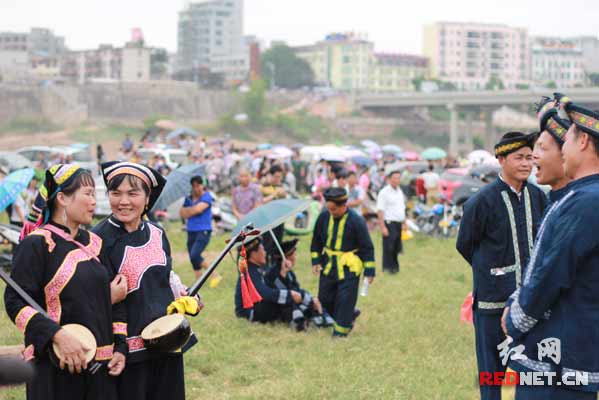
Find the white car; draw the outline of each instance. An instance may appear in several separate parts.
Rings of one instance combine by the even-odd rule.
[[[187,163],[188,161],[188,154],[186,151],[179,149],[173,149],[157,147],[155,148],[146,148],[138,149],[137,151],[143,163],[149,163],[155,155],[164,156],[167,166],[172,170],[173,170]]]
[[[52,159],[57,153],[65,156],[70,156],[73,158],[73,162],[79,164],[80,166],[89,170],[93,173],[97,172],[97,166],[92,156],[89,145],[80,143],[70,145],[50,147],[51,146],[30,146],[22,148],[16,151],[16,153],[35,163],[40,160],[40,155],[43,155],[45,161],[49,163],[52,162]]]
[[[0,151],[0,166],[5,168],[9,171],[11,171],[32,166],[34,164],[30,160],[14,152]]]

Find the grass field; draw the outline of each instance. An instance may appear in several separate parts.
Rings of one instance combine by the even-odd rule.
[[[376,233],[374,239],[377,252],[377,278],[366,296],[358,299],[362,313],[349,339],[331,341],[330,330],[311,330],[306,333],[296,333],[282,325],[261,325],[251,324],[234,316],[233,296],[237,273],[230,258],[218,268],[225,279],[216,289],[203,289],[201,293],[206,307],[199,316],[193,319],[192,324],[200,343],[185,355],[187,399],[478,399],[472,326],[459,322],[459,308],[471,285],[471,274],[468,267],[455,251],[453,240],[441,240],[418,236],[405,244],[405,254],[401,256],[401,273],[395,276],[381,275],[380,270],[381,237]],[[184,250],[185,236],[177,223],[169,227],[176,269],[186,283],[192,284],[193,276]],[[295,269],[304,287],[316,293],[317,279],[311,275],[309,265],[309,236],[301,239],[299,262]],[[0,315],[0,341],[2,345],[19,344],[21,339],[18,331],[2,311]],[[19,388],[0,392],[0,399],[24,399],[24,390]],[[208,257],[213,257],[223,246],[224,236],[212,238]]]

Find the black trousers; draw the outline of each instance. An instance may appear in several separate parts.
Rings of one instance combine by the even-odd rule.
[[[182,354],[169,354],[162,357],[147,360],[142,362],[127,364],[118,381],[118,389],[119,399],[134,400],[185,400],[184,366]]]
[[[402,252],[403,248],[401,236],[402,232],[402,222],[385,221],[385,225],[389,233],[388,237],[383,237],[383,259],[382,263],[384,271],[395,273],[399,272],[399,264],[398,255]]]
[[[475,331],[475,341],[477,361],[479,374],[482,372],[494,373],[495,372],[505,372],[507,367],[502,364],[501,358],[497,346],[505,340],[505,335],[501,328],[501,314],[489,314],[474,310],[473,315],[473,319]],[[501,400],[501,386],[480,386],[480,390],[481,400]]]
[[[253,309],[253,313],[250,319],[253,322],[261,322],[263,323],[279,321],[286,322],[290,322],[292,319],[292,315],[293,307],[290,305],[282,305],[272,302],[268,302],[264,300],[255,304]]]
[[[321,273],[319,284],[319,291],[318,296],[324,309],[332,316],[335,321],[333,335],[338,336],[346,336],[353,327],[353,314],[357,302],[359,286],[360,282],[359,277],[352,274],[346,269],[345,274],[345,279],[341,280],[325,275]]]
[[[117,400],[117,379],[109,375],[106,366],[101,367],[94,375],[84,372],[77,374],[70,374],[67,368],[61,370],[53,365],[48,358],[34,361],[35,377],[26,387],[27,395],[27,400]]]

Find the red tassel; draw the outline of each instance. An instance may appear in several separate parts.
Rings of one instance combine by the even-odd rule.
[[[238,265],[240,274],[240,282],[242,298],[243,307],[246,309],[252,308],[255,303],[262,301],[262,299],[252,282],[248,271],[247,260],[247,255],[246,250],[244,245],[242,245],[240,256],[241,258]]]
[[[241,291],[243,307],[244,309],[248,309],[253,307],[254,303],[253,303],[246,284],[245,275],[244,273],[241,273],[240,278]]]
[[[254,304],[262,301],[263,300],[259,293],[256,289],[253,283],[249,274],[246,275],[246,276],[248,292],[251,299],[251,300]]]

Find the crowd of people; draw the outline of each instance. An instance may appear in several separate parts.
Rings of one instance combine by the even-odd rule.
[[[98,168],[107,188],[111,214],[89,231],[96,204],[94,175],[75,164],[60,163],[48,167],[39,193],[34,180],[13,205],[10,222],[23,225],[23,238],[15,251],[11,276],[19,287],[7,286],[4,297],[7,313],[24,335],[24,357],[36,365],[36,376],[27,386],[28,399],[144,399],[185,397],[183,353],[197,342],[193,335],[178,353],[156,353],[149,351],[140,333],[153,321],[172,312],[196,316],[203,306],[199,296],[192,296],[172,268],[171,247],[165,229],[146,218],[169,178],[159,156],[146,165],[135,161],[135,144],[129,136],[121,145],[125,161],[102,161]],[[479,374],[504,373],[508,365],[517,372],[554,372],[561,378],[572,372],[587,375],[586,385],[517,386],[516,399],[594,399],[599,389],[599,356],[586,347],[599,339],[595,327],[599,323],[598,240],[592,231],[599,222],[593,208],[599,198],[599,114],[557,93],[555,99],[544,99],[539,106],[540,133],[508,132],[494,148],[501,168],[500,176],[465,203],[456,248],[473,269],[472,309]],[[273,228],[273,234],[254,238],[239,248],[237,261],[240,271],[234,295],[235,314],[252,322],[282,321],[301,332],[311,325],[321,328],[332,327],[333,338],[348,337],[361,311],[356,307],[360,284],[371,285],[375,278],[375,253],[365,210],[370,195],[376,206],[376,227],[382,233],[382,271],[390,278],[399,272],[408,196],[433,203],[439,200],[439,178],[432,164],[417,174],[391,156],[373,161],[372,165],[317,159],[305,163],[297,150],[287,157],[271,157],[261,150],[238,150],[225,140],[209,151],[207,140],[183,138],[177,144],[190,147],[192,162],[206,164],[206,174],[190,177],[191,189],[180,210],[187,234],[187,248],[191,265],[198,278],[209,263],[204,254],[212,235],[213,191],[229,190],[234,215],[239,220],[262,204],[306,193],[323,204],[311,234],[310,251],[312,271],[319,279],[317,295],[303,289],[295,273],[299,239],[285,240],[283,225]],[[79,323],[91,331],[96,341],[94,373],[88,372],[87,348],[66,325]],[[560,341],[563,352],[547,361],[535,352],[548,339]],[[501,399],[500,387],[481,382],[481,399]],[[535,165],[538,184],[551,186],[549,195],[527,181]],[[209,286],[216,286],[223,277],[214,274]],[[20,295],[21,289],[45,310]],[[50,355],[52,347],[60,356],[57,363]]]

